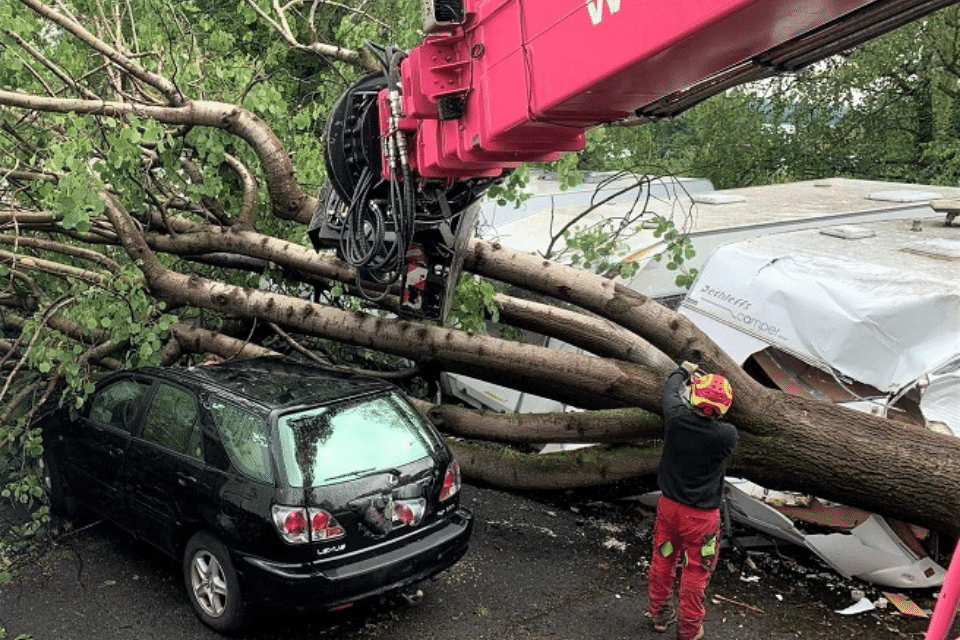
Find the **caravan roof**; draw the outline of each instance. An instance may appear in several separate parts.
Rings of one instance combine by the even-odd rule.
[[[687,232],[697,255],[686,264],[686,268],[699,268],[714,249],[722,244],[783,231],[840,224],[856,224],[872,220],[936,216],[930,206],[931,200],[944,199],[960,200],[960,188],[835,178],[725,190],[713,190],[708,181],[677,178],[652,183],[649,197],[644,202],[649,212],[644,219],[659,215],[672,217],[678,227]],[[517,209],[487,202],[482,209],[482,238],[499,241],[513,249],[542,253],[547,249],[551,237],[606,194],[622,189],[628,183],[623,179],[607,184],[596,198],[593,192],[597,184],[584,184],[573,190],[561,191],[555,180],[540,175],[531,183],[533,196]],[[665,246],[649,227],[638,233],[623,247],[630,259],[641,263],[641,272],[627,285],[655,299],[684,293],[675,283],[676,272],[667,270],[662,262],[650,261]],[[577,223],[587,227],[602,219],[623,216],[634,203],[637,191],[627,191],[614,201],[600,206]]]

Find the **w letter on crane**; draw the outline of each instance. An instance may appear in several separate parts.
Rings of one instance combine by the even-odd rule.
[[[586,0],[586,5],[589,13],[591,21],[594,26],[598,25],[602,21],[603,15],[603,6],[604,0]],[[605,0],[612,15],[620,10],[621,0]]]

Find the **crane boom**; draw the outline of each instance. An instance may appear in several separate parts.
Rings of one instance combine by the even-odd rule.
[[[349,88],[336,104],[327,122],[325,156],[330,185],[309,231],[316,247],[333,247],[358,269],[358,284],[384,292],[399,281],[402,311],[442,319],[466,235],[472,233],[472,206],[488,186],[522,163],[556,161],[562,152],[583,150],[588,128],[607,123],[638,123],[677,114],[708,97],[736,85],[800,69],[951,4],[957,0],[674,0],[668,3],[645,0],[422,0],[426,38],[409,52],[380,49],[383,72],[368,75]]]

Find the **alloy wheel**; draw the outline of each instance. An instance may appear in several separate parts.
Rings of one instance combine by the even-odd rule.
[[[223,615],[228,603],[229,593],[227,582],[222,565],[214,555],[208,551],[200,550],[193,557],[191,565],[190,578],[194,596],[196,601],[206,614],[214,618],[218,618]]]

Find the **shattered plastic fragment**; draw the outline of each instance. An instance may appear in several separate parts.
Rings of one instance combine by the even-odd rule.
[[[850,606],[844,609],[835,612],[844,615],[853,615],[876,609],[874,605],[868,598],[862,598]]]

